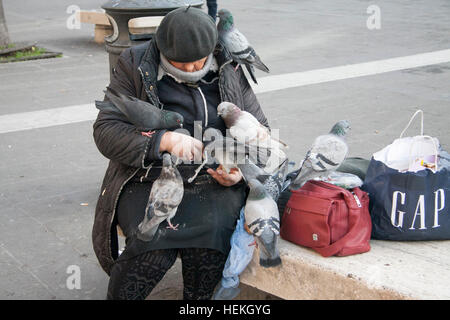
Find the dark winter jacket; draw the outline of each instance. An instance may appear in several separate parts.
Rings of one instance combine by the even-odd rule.
[[[150,138],[141,135],[134,126],[124,121],[113,114],[100,111],[94,125],[94,139],[98,149],[110,161],[104,177],[96,208],[92,236],[94,251],[104,271],[109,275],[111,267],[118,255],[118,244],[116,224],[114,218],[118,200],[122,189],[129,180],[140,170],[146,167],[155,160],[160,159],[159,149],[160,139],[165,130],[159,130]],[[154,42],[150,41],[140,45],[124,50],[119,58],[116,66],[113,70],[110,85],[114,89],[125,94],[147,101],[158,107],[163,107],[158,97],[157,80],[159,61],[159,52]],[[230,101],[252,114],[263,124],[268,126],[268,122],[240,66],[235,72],[232,60],[228,52],[218,45],[214,53],[219,66],[219,88],[221,101]]]

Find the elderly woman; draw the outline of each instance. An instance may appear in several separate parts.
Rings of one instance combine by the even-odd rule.
[[[145,299],[174,263],[178,255],[181,259],[184,290],[184,299],[210,299],[217,284],[221,278],[223,267],[230,249],[230,240],[241,208],[245,202],[247,189],[238,170],[233,170],[228,174],[218,167],[203,169],[193,183],[187,183],[187,179],[193,175],[197,164],[184,162],[177,166],[184,180],[184,197],[171,223],[179,224],[178,230],[167,229],[167,222],[161,223],[155,237],[150,241],[142,241],[136,237],[137,227],[142,220],[153,181],[158,178],[161,168],[162,153],[167,152],[184,159],[192,159],[202,154],[203,142],[194,138],[194,128],[200,123],[203,131],[208,128],[218,129],[225,135],[225,124],[217,114],[217,105],[223,101],[230,101],[251,113],[263,124],[268,126],[266,118],[241,68],[237,69],[229,54],[218,42],[217,28],[212,18],[199,9],[190,7],[176,9],[165,16],[152,41],[124,50],[112,74],[110,87],[117,91],[146,101],[159,108],[179,112],[184,118],[184,127],[192,136],[168,130],[157,130],[150,136],[141,135],[133,125],[112,113],[102,110],[94,124],[94,140],[100,152],[110,160],[103,182],[97,204],[92,235],[94,250],[102,267],[110,277],[107,299]],[[126,247],[122,254],[118,255],[117,224],[126,236]]]

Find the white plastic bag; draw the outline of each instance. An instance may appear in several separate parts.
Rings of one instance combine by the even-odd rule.
[[[437,164],[439,143],[438,139],[423,134],[423,110],[418,110],[412,117],[398,139],[394,140],[392,144],[373,154],[374,159],[382,162],[391,168],[403,172],[416,172],[422,170],[429,169],[436,172],[438,166]],[[421,134],[413,137],[403,137],[403,135],[408,128],[415,117],[420,113],[422,117],[421,126]]]
[[[244,206],[240,213],[240,217],[238,221],[234,232],[231,238],[231,247],[223,272],[223,276],[219,287],[216,291],[213,297],[213,300],[230,300],[235,298],[239,294],[240,290],[238,287],[239,283],[239,276],[245,269],[250,262],[252,258],[255,247],[254,242],[254,236],[250,234],[245,230],[244,225],[245,218],[244,215]]]

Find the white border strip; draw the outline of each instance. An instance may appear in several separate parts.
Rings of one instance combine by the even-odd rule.
[[[262,93],[290,88],[341,80],[384,73],[388,72],[414,68],[430,65],[450,62],[450,49],[426,53],[369,62],[308,71],[269,76],[258,79],[259,85],[254,85],[253,89],[255,93]],[[13,114],[4,115],[0,116],[0,134],[33,129],[74,123],[93,120],[97,117],[98,111],[93,103],[80,105]]]

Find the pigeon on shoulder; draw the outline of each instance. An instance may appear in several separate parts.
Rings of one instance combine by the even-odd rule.
[[[230,11],[225,9],[222,9],[218,11],[219,21],[217,26],[219,37],[219,41],[230,53],[234,61],[238,63],[237,68],[241,64],[245,66],[251,77],[254,82],[257,83],[254,71],[254,67],[268,73],[269,71],[268,67],[263,63],[253,48],[249,43],[247,39],[234,25],[234,19]]]
[[[176,112],[169,111],[160,109],[145,101],[118,92],[110,87],[108,87],[105,94],[109,101],[94,101],[97,109],[115,113],[123,117],[137,128],[138,131],[141,131],[142,135],[150,137],[154,133],[153,130],[164,129],[171,129],[182,128],[184,119],[182,115]]]
[[[178,170],[172,162],[171,155],[168,153],[163,153],[163,166],[160,175],[157,180],[155,180],[152,186],[148,202],[145,211],[145,215],[143,220],[138,226],[137,238],[143,241],[151,241],[153,238],[161,222],[167,220],[168,224],[167,228],[177,230],[178,225],[174,226],[171,222],[171,219],[175,216],[178,207],[182,200],[184,192],[183,180]]]
[[[316,178],[325,179],[328,175],[339,167],[345,159],[348,153],[348,146],[345,140],[346,135],[350,128],[350,123],[346,120],[341,120],[334,125],[329,133],[324,135],[318,136],[314,141],[311,148],[303,161],[296,177],[295,177],[290,185],[290,190],[296,190],[300,188],[308,181]]]

